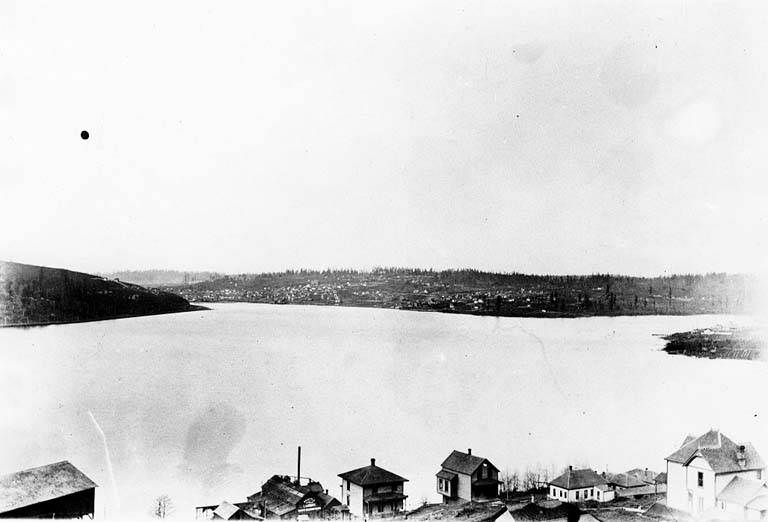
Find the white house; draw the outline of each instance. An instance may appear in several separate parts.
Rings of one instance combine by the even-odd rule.
[[[765,464],[751,444],[737,444],[717,430],[711,430],[699,437],[687,436],[681,447],[666,458],[667,466],[667,506],[694,514],[702,514],[717,509],[723,512],[741,511],[740,517],[745,517],[748,510],[766,513],[766,501],[759,486],[764,479]],[[750,495],[743,492],[748,489],[756,493],[750,500],[744,499]]]
[[[465,453],[455,450],[441,463],[441,470],[436,474],[437,480],[437,492],[442,495],[444,503],[476,501],[483,501],[497,498],[499,486],[498,474],[499,470],[491,462],[484,458],[472,454],[472,449]]]
[[[392,516],[405,510],[405,504],[404,483],[406,479],[377,466],[373,457],[370,465],[337,475],[342,479],[342,504],[348,507],[351,515],[362,518],[370,518]]]
[[[606,502],[614,499],[615,493],[609,487],[605,478],[591,469],[585,469],[575,470],[570,465],[567,471],[553,480],[548,485],[548,498],[565,502],[581,502],[589,500],[593,500],[599,502]]]

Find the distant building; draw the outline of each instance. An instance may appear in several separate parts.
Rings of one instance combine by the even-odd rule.
[[[224,501],[212,511],[212,519],[217,520],[252,520],[260,517],[248,512],[245,506],[241,507],[230,503],[226,501]]]
[[[756,511],[765,516],[768,506],[764,507],[766,500],[760,493],[761,489],[758,485],[765,480],[764,473],[765,464],[751,444],[737,444],[717,430],[712,430],[698,437],[688,435],[678,450],[667,456],[667,507],[695,514],[705,513],[716,507],[722,511],[742,510],[741,516],[747,516],[747,510]],[[755,503],[750,506],[738,504],[744,500],[739,492],[754,487],[756,492]],[[758,496],[764,500],[757,500]]]
[[[261,491],[248,497],[248,501],[252,504],[260,507],[263,514],[266,518],[295,519],[301,515],[311,519],[326,519],[341,518],[343,512],[340,501],[327,493],[319,482],[311,481],[305,486],[287,476],[275,475],[261,486]]]
[[[585,469],[575,470],[570,465],[566,472],[551,481],[548,485],[548,498],[565,502],[580,502],[591,500],[602,502],[610,501],[614,499],[614,493],[609,487],[606,478],[602,476],[590,469]]]
[[[231,503],[225,501],[218,505],[198,506],[196,510],[196,518],[203,519],[245,520],[250,519],[272,519],[295,520],[299,517],[306,520],[323,519],[343,519],[347,511],[338,499],[328,494],[321,484],[310,480],[307,484],[303,485],[287,476],[275,475],[263,484],[260,491],[247,497],[247,502]]]
[[[437,480],[437,492],[443,496],[443,503],[491,500],[497,498],[500,481],[498,479],[499,470],[489,460],[472,454],[471,449],[466,453],[455,450],[441,464],[441,470],[436,474]]]
[[[648,485],[654,485],[657,483],[655,478],[659,475],[654,471],[650,470],[647,468],[642,469],[638,468],[634,468],[634,469],[627,471],[626,474],[634,477]]]
[[[649,485],[632,474],[626,473],[613,474],[607,473],[605,477],[609,485],[615,490],[626,491],[630,492],[633,490],[638,490],[646,488]]]
[[[406,479],[377,466],[372,457],[370,465],[337,475],[342,479],[343,504],[348,507],[351,514],[357,517],[373,517],[390,516],[404,511],[406,495],[404,493],[404,484]]]
[[[95,483],[67,460],[29,469],[6,475],[0,477],[0,518],[81,518],[94,516]]]

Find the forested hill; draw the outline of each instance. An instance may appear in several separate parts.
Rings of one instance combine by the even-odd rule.
[[[244,302],[364,306],[477,314],[484,315],[561,317],[599,315],[626,315],[728,313],[741,313],[750,311],[754,298],[752,291],[757,286],[751,276],[721,274],[687,275],[647,278],[603,274],[584,276],[529,275],[517,273],[492,273],[469,269],[438,271],[413,269],[383,268],[370,271],[340,270],[312,271],[303,270],[274,273],[228,276],[211,281],[173,287],[175,291],[192,301],[201,302],[239,301]]]
[[[32,325],[86,321],[186,311],[194,309],[186,299],[169,292],[157,290],[149,290],[140,286],[73,271],[0,261],[0,326]]]
[[[191,284],[221,278],[224,274],[206,271],[204,272],[169,270],[153,270],[127,270],[109,273],[97,274],[110,279],[118,279],[124,282],[128,282],[148,287],[158,287]]]

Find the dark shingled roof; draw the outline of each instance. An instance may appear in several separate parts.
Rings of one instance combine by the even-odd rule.
[[[408,480],[373,464],[337,475],[341,478],[355,484],[362,486],[395,482],[406,482]]]
[[[464,474],[472,474],[483,462],[487,462],[488,465],[498,470],[495,466],[484,458],[455,450],[446,459],[441,465],[442,468]]]
[[[605,478],[590,469],[586,469],[574,470],[569,468],[566,472],[551,481],[550,484],[568,490],[590,487],[608,483]]]
[[[655,477],[654,482],[660,484],[666,484],[667,482],[667,473],[665,472],[661,472]]]
[[[0,477],[0,513],[61,497],[97,487],[97,485],[67,460],[29,469],[6,475]]]
[[[744,444],[745,448],[743,453],[744,465],[739,464],[740,449],[738,444],[716,430],[711,430],[697,438],[690,440],[686,438],[686,442],[676,451],[667,457],[666,460],[683,464],[690,462],[693,458],[698,456],[704,458],[713,470],[717,473],[724,473],[748,470],[761,469],[765,467],[763,460],[750,443]]]
[[[449,471],[443,470],[441,470],[435,475],[439,478],[441,478],[445,480],[452,480],[457,477],[457,474]]]

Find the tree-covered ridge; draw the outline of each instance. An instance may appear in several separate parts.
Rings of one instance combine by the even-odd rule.
[[[578,275],[546,275],[486,272],[473,269],[439,270],[400,268],[378,268],[370,271],[350,270],[291,270],[275,273],[228,275],[215,280],[176,287],[176,291],[191,301],[205,302],[228,301],[365,306],[495,315],[520,316],[644,315],[657,314],[741,313],[750,310],[754,297],[752,290],[757,285],[751,276],[719,273],[674,275],[654,277],[619,276],[608,274]]]
[[[188,301],[182,297],[165,291],[147,289],[140,286],[106,279],[98,276],[67,270],[0,261],[0,326],[44,324],[85,321],[183,311],[192,309]]]

